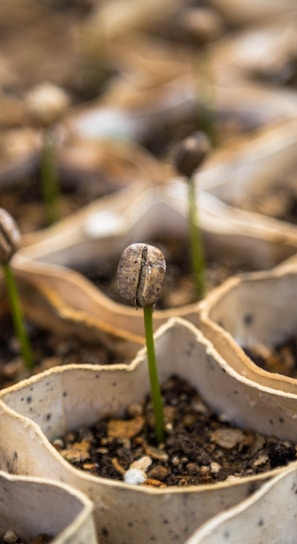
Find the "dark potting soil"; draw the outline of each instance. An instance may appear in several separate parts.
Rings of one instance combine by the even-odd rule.
[[[3,536],[0,540],[0,544],[9,544],[7,543],[14,544],[47,544],[49,543],[54,539],[48,535],[43,533],[39,534],[32,538],[28,539],[24,539],[15,532],[16,531],[11,530],[7,530]]]
[[[74,336],[64,337],[52,332],[38,327],[30,322],[26,322],[26,327],[31,343],[35,365],[31,372],[24,369],[23,362],[20,353],[19,344],[14,332],[10,316],[6,313],[0,317],[0,389],[10,386],[24,378],[55,366],[59,366],[69,364],[104,364],[127,363],[131,362],[130,345],[126,342],[117,342],[115,339],[111,340],[106,339],[106,343],[101,342],[95,343],[85,341]]]
[[[281,441],[272,436],[267,437],[249,430],[236,428],[222,416],[218,417],[208,408],[194,388],[182,379],[173,376],[163,384],[162,390],[166,431],[164,443],[157,447],[154,435],[152,406],[149,397],[141,404],[129,406],[123,419],[102,419],[90,428],[83,427],[57,438],[53,443],[62,456],[74,466],[93,475],[123,481],[126,471],[130,468],[140,468],[146,473],[146,479],[142,485],[157,487],[198,485],[219,482],[231,479],[263,473],[296,460],[296,445],[287,441]]]
[[[253,211],[264,215],[270,217],[293,224],[297,225],[297,192],[295,187],[286,187],[282,186],[272,188],[266,193],[258,195],[260,196],[255,195],[246,198],[243,204],[245,210]]]
[[[284,375],[296,379],[297,377],[297,337],[294,336],[286,339],[286,341],[279,344],[272,348],[259,344],[256,345],[252,348],[243,348],[248,357],[258,366],[267,371]]]
[[[35,231],[44,228],[48,226],[46,212],[42,194],[40,177],[37,171],[28,179],[23,179],[13,187],[1,188],[0,197],[1,207],[8,211],[16,221],[22,234]],[[59,181],[60,191],[58,207],[61,219],[80,209],[94,200],[103,196],[116,190],[115,186],[108,184],[107,180],[101,179],[99,173],[95,180],[87,180],[83,183],[75,183],[73,180],[64,178],[59,175]]]

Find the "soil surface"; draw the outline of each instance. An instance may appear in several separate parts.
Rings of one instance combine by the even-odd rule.
[[[39,328],[30,322],[26,322],[26,326],[31,343],[35,365],[33,371],[27,371],[24,367],[20,353],[18,340],[15,336],[11,320],[8,313],[0,318],[0,389],[10,386],[24,378],[55,366],[59,366],[69,364],[101,364],[130,363],[132,358],[129,355],[129,343],[112,341],[106,339],[106,345],[102,342],[94,343],[88,342],[73,336],[66,337],[60,336],[56,333]]]
[[[287,186],[284,190],[284,185],[272,188],[265,193],[258,196],[246,196],[243,206],[245,210],[256,212],[264,215],[270,217],[296,225],[297,223],[297,199],[296,180],[295,182],[295,187]]]
[[[296,379],[297,377],[297,337],[290,337],[284,342],[272,348],[268,348],[267,346],[260,344],[255,345],[253,348],[243,348],[245,352],[252,360],[258,366],[267,371],[284,375]]]
[[[136,476],[142,476],[142,485],[157,487],[198,485],[219,482],[266,472],[296,460],[296,445],[287,441],[281,441],[272,436],[266,437],[247,429],[236,428],[222,416],[218,417],[206,405],[195,389],[182,379],[172,376],[162,387],[165,423],[165,441],[158,447],[155,440],[153,425],[154,418],[150,398],[145,399],[143,405],[130,405],[123,419],[109,419],[99,420],[92,428],[80,428],[75,432],[70,432],[65,436],[57,437],[53,444],[63,457],[76,467],[94,475],[121,481],[131,476],[131,469],[137,469]]]
[[[53,539],[53,538],[46,534],[40,534],[32,538],[28,539],[24,539],[18,535],[15,531],[11,530],[7,530],[3,536],[0,540],[0,544],[9,544],[7,543],[14,544],[46,544],[50,543]]]
[[[1,188],[1,207],[10,213],[17,223],[22,234],[39,230],[48,226],[45,207],[41,189],[41,182],[39,173],[37,170],[34,175],[29,179],[20,180],[14,187]],[[106,182],[106,180],[102,180],[98,174],[97,179],[92,181],[85,180],[85,182],[75,183],[69,179],[64,179],[59,176],[59,197],[58,208],[59,214],[62,219],[98,198],[106,194],[117,190],[115,186]]]

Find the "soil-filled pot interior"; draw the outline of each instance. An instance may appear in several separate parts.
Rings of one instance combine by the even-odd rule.
[[[253,346],[248,348],[244,347],[243,348],[245,352],[255,364],[267,371],[284,375],[297,379],[297,340],[296,336],[291,336],[271,348],[260,343],[257,343]]]
[[[296,444],[260,434],[247,429],[235,427],[223,417],[215,415],[208,407],[194,388],[184,380],[176,376],[173,376],[162,385],[165,425],[165,441],[158,446],[154,432],[154,418],[152,404],[148,396],[142,403],[130,404],[123,419],[106,418],[89,427],[82,427],[63,436],[57,436],[53,443],[62,456],[77,468],[95,475],[122,481],[154,487],[183,486],[206,484],[259,474],[287,464],[296,460]]]
[[[45,534],[39,534],[34,537],[31,539],[23,539],[22,536],[13,530],[9,529],[4,533],[2,537],[0,537],[0,543],[3,544],[13,543],[14,544],[46,544],[51,543],[52,539],[49,535]]]
[[[282,184],[270,188],[265,192],[258,195],[248,195],[242,202],[241,206],[244,210],[253,211],[280,220],[296,225],[297,223],[297,191],[295,186],[289,185],[284,187],[284,183],[282,179]]]

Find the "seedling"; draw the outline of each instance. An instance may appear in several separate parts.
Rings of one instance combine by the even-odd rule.
[[[199,105],[197,113],[197,125],[199,129],[206,133],[213,147],[215,147],[219,144],[218,129],[216,115],[216,102],[214,78],[209,47],[214,41],[219,39],[224,31],[224,25],[223,20],[216,10],[208,6],[187,7],[180,16],[180,24],[185,34],[185,37],[189,40],[193,47],[192,51],[194,64],[194,72],[198,80],[197,82],[198,100]]]
[[[118,267],[118,285],[120,293],[125,301],[135,306],[143,308],[144,322],[148,362],[152,401],[153,405],[155,422],[155,432],[158,444],[164,440],[164,427],[163,404],[160,387],[157,367],[153,334],[153,309],[158,299],[163,282],[166,270],[166,263],[163,253],[157,247],[142,243],[136,243],[127,247],[123,252],[120,259]]]
[[[34,367],[34,363],[29,339],[26,332],[21,304],[15,279],[10,264],[11,259],[17,249],[20,238],[20,232],[14,220],[6,210],[0,208],[0,262],[3,268],[4,275],[6,284],[11,307],[12,318],[16,334],[19,340],[21,352],[25,368],[29,370]]]
[[[192,266],[198,297],[202,297],[205,293],[205,263],[203,247],[198,217],[198,209],[196,205],[196,192],[195,183],[193,178],[193,174],[205,159],[210,149],[210,144],[205,134],[201,132],[197,132],[180,143],[175,156],[175,166],[178,173],[186,178],[188,182],[188,217],[190,240],[190,245]]]
[[[45,205],[47,220],[49,224],[56,222],[60,217],[60,189],[56,161],[56,136],[53,127],[61,118],[68,105],[68,98],[64,91],[53,84],[46,83],[38,86],[29,93],[26,98],[26,105],[30,117],[43,131],[43,140],[41,160],[41,182],[43,197]]]

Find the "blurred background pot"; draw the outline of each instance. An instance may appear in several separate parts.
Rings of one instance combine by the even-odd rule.
[[[20,285],[27,316],[47,327],[63,328],[76,331],[79,335],[107,333],[139,343],[143,343],[143,325],[140,313],[136,310],[112,299],[85,276],[84,271],[89,265],[96,269],[97,276],[104,272],[109,277],[114,276],[119,257],[124,248],[131,243],[140,241],[160,245],[167,259],[166,240],[174,240],[174,249],[181,248],[184,256],[185,246],[188,242],[187,195],[186,185],[182,180],[173,179],[165,184],[149,187],[142,185],[129,187],[116,194],[104,197],[48,229],[34,235],[34,241],[25,236],[22,248],[15,254],[12,264]],[[248,222],[245,217],[231,209],[222,211],[220,202],[206,191],[200,190],[198,196],[199,214],[206,259],[218,266],[225,266],[225,277],[239,271],[266,269],[295,254],[297,246],[297,232],[284,229],[280,232],[263,228],[260,224]],[[197,324],[197,299],[195,295],[191,302],[174,303],[171,307],[156,310],[154,316],[156,327],[174,314],[188,319]],[[37,303],[32,305],[33,292]]]
[[[243,348],[251,349],[255,348],[268,351],[295,336],[297,324],[296,305],[297,272],[295,256],[282,265],[269,271],[240,275],[229,280],[210,294],[208,298],[200,305],[201,329],[214,346],[237,372],[255,382],[272,388],[283,393],[296,394],[297,390],[297,382],[295,378],[277,371],[273,372],[259,367],[245,352]]]

